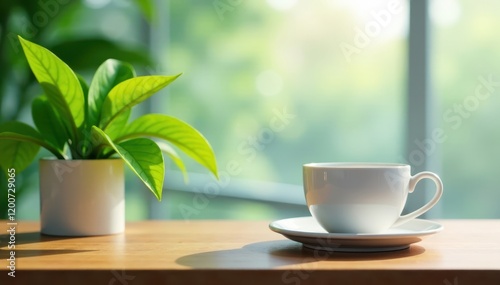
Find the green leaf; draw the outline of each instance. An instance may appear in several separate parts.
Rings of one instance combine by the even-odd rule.
[[[29,64],[36,78],[44,90],[49,101],[55,109],[67,127],[72,133],[74,141],[77,141],[78,135],[78,127],[82,125],[84,120],[84,95],[79,80],[73,71],[60,59],[46,48],[30,42],[19,37],[22,46]]]
[[[49,143],[43,140],[37,132],[37,136],[32,135],[25,133],[23,129],[19,129],[15,131],[10,131],[0,132],[0,140],[8,140],[20,142],[25,142],[35,144],[42,147],[46,149],[56,156],[59,159],[67,159],[67,157],[53,146]],[[20,122],[15,122],[18,123]]]
[[[152,21],[154,13],[154,8],[153,1],[151,0],[133,0],[140,9],[145,18],[150,22]]]
[[[159,138],[167,141],[173,144],[189,156],[205,167],[217,177],[217,169],[215,155],[209,143],[204,136],[188,124],[174,117],[158,114],[148,114],[138,118],[130,124],[116,141],[126,140],[127,139],[146,136]]]
[[[82,75],[76,74],[78,80],[82,89],[83,95],[84,93],[84,98],[86,98],[89,91],[89,87],[87,83],[83,77]],[[87,106],[86,102],[85,105],[86,106]]]
[[[8,122],[0,125],[0,154],[1,152],[0,166],[6,174],[9,168],[14,168],[16,172],[21,172],[32,162],[39,150],[39,145],[34,143],[23,140],[22,141],[9,139],[10,137],[17,136],[23,136],[36,138],[37,140],[41,139],[37,131],[28,125],[20,122]]]
[[[64,126],[59,117],[50,104],[45,96],[41,96],[34,99],[32,103],[32,115],[33,121],[38,130],[40,134],[44,139],[52,144],[62,153],[68,138],[65,134]]]
[[[160,90],[168,85],[181,75],[181,74],[174,76],[145,76],[132,78],[120,83],[112,89],[106,98],[103,105],[100,126],[103,130],[117,117],[123,112],[130,109],[134,106],[145,100]]]
[[[131,65],[114,59],[107,59],[96,71],[89,90],[88,103],[88,121],[90,126],[99,125],[100,116],[102,108],[102,105],[109,92],[118,84],[135,76],[135,71]],[[125,120],[125,124],[128,119],[128,114]]]
[[[87,83],[83,77],[81,75],[77,74],[76,75],[77,77],[81,86],[84,97],[84,126],[87,122],[88,113],[88,109],[85,107],[88,106],[88,99],[89,87]]]
[[[89,130],[88,121],[87,119],[88,115],[88,110],[87,105],[88,107],[88,96],[89,88],[87,83],[84,78],[80,75],[76,74],[77,77],[81,86],[84,97],[84,123],[79,127],[80,140],[82,135],[88,132],[85,130]],[[76,151],[79,153],[85,153],[85,150],[80,148]],[[71,134],[69,134],[68,138],[71,138]]]
[[[165,142],[160,141],[155,143],[160,147],[161,151],[169,156],[169,157],[176,165],[181,171],[183,175],[184,181],[187,185],[188,181],[188,178],[186,169],[184,164],[181,158],[177,153],[174,148],[173,148]]]
[[[110,138],[114,140],[115,139],[120,136],[123,132],[126,126],[131,113],[131,109],[128,109],[121,113],[108,125],[104,131],[107,133]]]
[[[139,138],[126,141],[116,145],[109,137],[109,136],[100,129],[94,126],[93,125],[92,131],[103,139],[105,144],[113,148],[124,160],[143,182],[153,193],[160,202],[161,200],[165,169],[164,168],[163,156],[159,147],[154,141],[146,138]]]

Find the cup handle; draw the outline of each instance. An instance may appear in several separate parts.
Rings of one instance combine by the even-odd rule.
[[[392,226],[397,226],[407,222],[421,215],[431,209],[439,200],[442,195],[443,191],[443,185],[441,180],[437,174],[430,172],[420,172],[410,178],[409,185],[409,193],[413,192],[417,183],[423,179],[431,179],[435,183],[436,187],[435,193],[432,199],[426,204],[420,208],[412,212],[402,216],[400,216]]]

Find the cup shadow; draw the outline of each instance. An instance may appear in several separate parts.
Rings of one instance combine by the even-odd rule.
[[[299,243],[286,240],[274,240],[249,244],[237,249],[222,250],[199,253],[181,257],[176,260],[176,264],[198,269],[233,268],[240,268],[244,265],[246,269],[274,268],[282,266],[308,263],[322,261],[334,262],[345,261],[372,261],[405,258],[422,254],[426,251],[423,247],[416,245],[412,245],[407,249],[388,252],[358,253],[350,253],[330,251],[320,251],[307,248]]]

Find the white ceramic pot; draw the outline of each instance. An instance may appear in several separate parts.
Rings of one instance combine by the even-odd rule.
[[[40,180],[41,232],[48,235],[69,236],[85,236],[115,234],[123,232],[125,227],[124,175],[123,159],[83,160],[70,160],[40,159]]]

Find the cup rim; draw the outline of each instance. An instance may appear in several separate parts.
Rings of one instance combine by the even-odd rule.
[[[314,162],[312,163],[307,163],[302,166],[305,168],[317,168],[340,169],[365,169],[369,168],[369,169],[392,168],[408,168],[411,166],[407,164],[396,163],[372,162]]]

